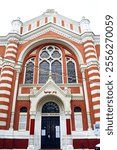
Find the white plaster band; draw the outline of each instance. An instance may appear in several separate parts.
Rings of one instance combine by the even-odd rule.
[[[100,97],[96,97],[98,96],[92,98],[92,102],[100,101]]]
[[[5,51],[8,52],[12,52],[17,53],[17,50],[16,50],[12,48],[9,48]]]
[[[99,118],[100,117],[100,113],[96,113],[94,114],[95,118]]]
[[[3,70],[1,73],[1,75],[6,74],[14,75],[13,74],[13,72],[8,70]]]
[[[11,88],[11,84],[6,83],[2,83],[1,85],[0,83],[0,87],[4,87]]]
[[[13,43],[9,43],[7,47],[16,47],[17,48],[18,47],[17,44]]]
[[[0,105],[0,109],[7,110],[8,110],[8,106],[4,105]]]
[[[90,83],[90,86],[91,88],[96,86],[100,86],[100,82],[93,82],[95,83]]]
[[[97,61],[97,59],[95,58],[88,58],[90,59],[86,59],[87,64],[88,63],[92,61]]]
[[[90,56],[94,56],[92,55],[96,56],[95,52],[90,52],[85,55],[86,58]]]
[[[88,75],[92,74],[93,73],[99,73],[99,70],[96,69],[94,70],[95,69],[88,71]]]
[[[100,93],[100,89],[95,89],[97,90],[92,90],[91,92],[92,96],[94,94]]]
[[[7,118],[7,114],[5,113],[0,113],[0,117],[3,118]]]
[[[6,122],[4,121],[0,121],[0,126],[6,126]]]
[[[9,98],[1,97],[0,96],[0,101],[5,102],[9,102]]]
[[[8,81],[12,82],[12,78],[10,77],[2,77],[1,76],[0,81],[5,80],[3,81]]]
[[[87,42],[89,43],[85,43],[84,46],[85,47],[89,46],[93,46],[95,45],[91,42]]]
[[[0,94],[3,94],[10,95],[10,91],[4,90],[0,90]]]
[[[95,110],[100,109],[100,105],[98,104],[99,105],[94,105],[93,108]]]
[[[4,66],[4,69],[7,70],[12,69],[13,71],[14,68],[8,65],[9,66]],[[4,60],[7,62],[7,60],[10,62],[10,60],[7,59]],[[16,61],[12,60],[12,64],[13,63]],[[3,71],[4,71],[4,70],[3,69]]]
[[[85,53],[88,51],[93,50],[95,53],[95,49],[93,47],[89,47],[85,49]]]
[[[11,53],[7,53],[5,56],[5,57],[9,57],[8,56],[16,58],[16,55]]]
[[[89,78],[89,80],[101,79],[100,78],[100,77],[95,75]]]

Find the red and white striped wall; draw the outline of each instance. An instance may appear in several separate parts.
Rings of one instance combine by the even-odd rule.
[[[85,57],[88,68],[88,73],[89,83],[90,89],[92,100],[94,116],[94,122],[98,122],[100,117],[100,76],[99,69],[96,52],[94,43],[91,41],[86,41],[84,44],[84,49]]]
[[[1,69],[0,86],[0,128],[5,129],[8,124],[8,115],[10,112],[10,107],[9,109],[10,103],[13,101],[9,98],[11,98],[11,89],[14,87],[12,86],[14,71],[14,63],[16,59],[17,48],[17,44],[13,42],[10,42],[7,47],[5,54],[5,56],[2,69]]]

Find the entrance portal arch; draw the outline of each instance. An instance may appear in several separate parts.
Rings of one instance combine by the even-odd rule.
[[[42,108],[41,129],[41,148],[43,149],[48,148],[46,149],[50,148],[48,149],[52,148],[51,149],[53,148],[60,149],[60,112],[59,107],[55,102],[51,101],[50,101],[46,103],[45,103]]]
[[[66,135],[66,121],[64,104],[62,102],[58,97],[52,96],[45,96],[47,97],[43,97],[39,102],[37,106],[37,109],[35,119],[35,134],[34,132],[35,140],[35,145],[39,146],[38,147],[38,149],[51,149],[55,148],[56,149],[60,149],[63,147],[64,143],[64,139]]]

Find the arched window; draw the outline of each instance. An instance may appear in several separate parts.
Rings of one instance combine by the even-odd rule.
[[[49,68],[50,64],[46,61],[45,60],[41,62],[39,68],[39,82],[41,83],[45,83],[47,81],[49,74]]]
[[[40,51],[39,60],[39,83],[45,83],[47,80],[49,76],[49,72],[51,72],[53,80],[57,83],[62,83],[62,69],[61,56],[61,52],[59,48],[55,46],[51,45],[45,47]]]
[[[57,83],[61,83],[62,81],[62,71],[61,67],[62,69],[61,63],[57,60],[55,60],[52,64],[52,76],[53,80]]]
[[[75,107],[74,110],[74,114],[75,122],[75,126],[76,130],[83,130],[82,116],[82,112],[80,107]]]
[[[66,58],[67,64],[67,71],[68,79],[68,83],[76,83],[76,73],[75,64],[72,58]]]
[[[25,84],[32,84],[33,83],[34,69],[34,58],[29,59],[26,63],[26,67],[25,76]]]
[[[57,104],[53,102],[48,102],[45,104],[44,105],[42,109],[42,113],[59,113],[59,108]]]
[[[27,108],[25,107],[21,107],[23,108],[20,108],[19,121],[19,130],[26,130],[27,118]]]

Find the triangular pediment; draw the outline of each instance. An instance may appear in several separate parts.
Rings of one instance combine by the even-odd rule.
[[[49,37],[53,35],[51,34],[46,34],[50,32],[51,32],[60,36],[63,37],[67,38],[76,42],[80,43],[82,42],[81,37],[79,34],[75,33],[74,32],[69,30],[65,28],[55,24],[51,22],[49,23],[48,23],[44,25],[41,27],[34,29],[36,30],[29,31],[26,33],[21,35],[20,43],[21,41],[21,43],[25,43],[27,41],[34,39],[38,37],[40,37],[44,35],[45,38],[45,33],[47,37]]]
[[[71,94],[69,89],[67,88],[63,89],[63,90],[54,82],[52,78],[49,78],[45,85],[44,85],[38,90],[34,88],[34,92],[32,89],[32,92],[31,97],[38,97],[40,95],[46,96],[47,95],[53,95],[58,96],[56,95],[61,95],[65,97],[69,97]]]

